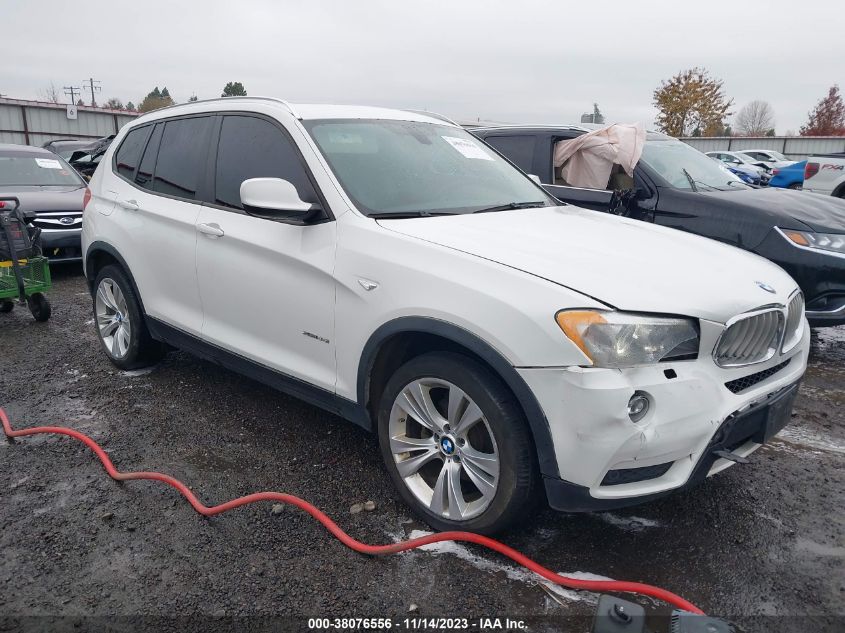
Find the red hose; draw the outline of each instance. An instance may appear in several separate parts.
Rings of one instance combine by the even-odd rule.
[[[551,582],[572,589],[600,592],[623,592],[640,594],[661,600],[683,610],[698,614],[704,614],[699,608],[677,595],[666,590],[642,583],[611,580],[589,580],[566,577],[549,570],[510,547],[494,539],[470,532],[460,531],[442,532],[388,545],[371,545],[360,542],[347,534],[331,519],[319,509],[305,500],[289,494],[274,492],[261,492],[248,495],[211,507],[203,505],[185,484],[167,475],[155,472],[138,472],[122,473],[117,470],[104,450],[91,438],[80,432],[66,427],[46,426],[14,430],[4,410],[0,407],[0,420],[7,438],[13,438],[39,434],[57,434],[69,436],[82,442],[94,452],[103,464],[110,477],[117,481],[138,480],[151,480],[163,482],[179,491],[197,512],[205,516],[213,516],[247,504],[263,501],[291,504],[305,511],[318,521],[333,535],[346,546],[357,552],[370,555],[383,555],[396,553],[443,541],[460,541],[478,544],[503,555]]]

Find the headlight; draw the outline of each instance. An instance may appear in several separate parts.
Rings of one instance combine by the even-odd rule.
[[[780,231],[791,241],[800,246],[815,249],[843,254],[845,254],[845,234],[835,234],[815,233],[792,230],[782,230]]]
[[[692,358],[698,355],[699,337],[697,322],[691,319],[673,318],[608,311],[576,310],[562,311],[556,313],[556,321],[568,338],[580,348],[596,367],[618,368],[652,364],[665,360],[676,360]]]

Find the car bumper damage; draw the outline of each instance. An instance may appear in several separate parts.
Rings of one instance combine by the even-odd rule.
[[[707,352],[718,338],[719,324],[702,322],[702,349],[698,359],[623,370],[584,368],[525,368],[519,370],[544,409],[550,428],[560,476],[543,477],[550,506],[563,511],[590,511],[634,505],[698,483],[746,458],[786,425],[809,352],[809,326],[805,323],[802,341],[791,350],[762,363],[726,369],[718,367]],[[628,416],[628,404],[634,394],[646,394],[650,403],[648,414],[636,423]]]

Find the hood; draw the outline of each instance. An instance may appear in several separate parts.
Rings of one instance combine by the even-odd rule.
[[[772,224],[783,228],[831,233],[845,233],[845,201],[829,196],[780,188],[764,188],[718,192],[707,191],[700,194],[714,197],[765,213],[771,218]]]
[[[478,256],[540,277],[567,287],[621,310],[683,315],[723,322],[734,315],[771,303],[785,303],[797,285],[783,270],[759,256],[704,238],[679,231],[570,206],[463,215],[378,221],[384,228]],[[776,289],[774,295],[760,288],[757,281]]]
[[[0,197],[12,196],[19,199],[21,211],[26,212],[63,211],[72,211],[81,212],[82,208],[85,186],[81,181],[79,185],[45,186],[0,186]]]

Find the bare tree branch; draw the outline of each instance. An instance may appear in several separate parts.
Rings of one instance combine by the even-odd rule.
[[[766,101],[758,100],[754,100],[742,107],[736,117],[736,125],[739,131],[748,136],[763,136],[773,129],[775,125],[773,108]]]
[[[61,93],[51,80],[49,85],[43,89],[38,91],[38,96],[40,100],[51,103],[57,104],[61,102]]]

